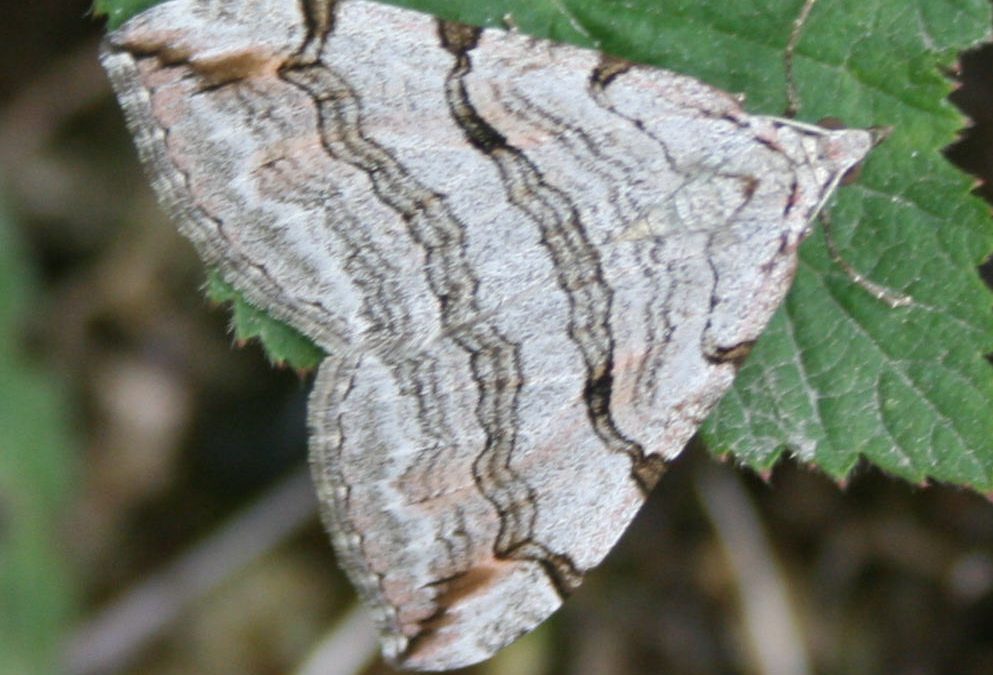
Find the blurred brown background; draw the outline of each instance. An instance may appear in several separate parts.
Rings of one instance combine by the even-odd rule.
[[[351,671],[346,659],[368,654],[363,624],[351,611],[355,595],[338,571],[301,470],[304,466],[306,377],[269,367],[257,345],[231,350],[224,309],[207,307],[199,290],[204,271],[154,203],[95,55],[102,26],[88,15],[89,1],[42,1],[5,6],[0,54],[0,206],[22,240],[36,292],[25,312],[20,346],[32,364],[46,364],[60,397],[69,444],[59,466],[40,468],[68,475],[46,555],[55,556],[65,578],[43,589],[64,596],[65,673],[237,673],[245,675],[299,672],[320,641],[332,637],[333,665],[313,672],[392,672],[375,658]],[[909,486],[863,466],[845,487],[784,461],[767,481],[711,461],[701,448],[691,448],[673,467],[617,549],[550,624],[473,672],[498,674],[589,673],[993,673],[993,506],[984,497],[941,486]],[[953,98],[977,123],[948,154],[976,176],[993,176],[993,49],[963,57],[963,87]]]

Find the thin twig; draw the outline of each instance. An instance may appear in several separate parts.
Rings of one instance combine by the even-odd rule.
[[[75,629],[65,649],[62,670],[70,675],[92,675],[121,671],[154,639],[179,617],[182,611],[235,573],[277,546],[314,517],[317,507],[308,471],[305,467],[284,479],[207,539],[149,578]]]
[[[709,464],[696,475],[695,486],[698,498],[711,522],[737,586],[741,617],[754,663],[753,671],[767,675],[803,675],[811,670],[802,634],[790,602],[788,580],[779,568],[761,524],[759,516],[736,475]]]
[[[356,605],[335,626],[313,651],[296,675],[356,675],[364,670],[376,655],[377,643],[376,631],[368,611],[364,606]]]

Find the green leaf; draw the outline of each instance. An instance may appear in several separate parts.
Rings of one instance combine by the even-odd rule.
[[[75,604],[65,563],[66,557],[60,534],[75,467],[66,423],[67,413],[62,394],[50,374],[28,361],[21,351],[22,321],[30,304],[34,284],[25,262],[28,258],[20,244],[10,216],[0,202],[0,609],[0,673],[57,673],[58,648]]]
[[[880,125],[894,128],[890,138],[872,154],[856,184],[842,190],[832,213],[832,233],[844,259],[873,281],[914,298],[911,308],[892,309],[852,282],[827,253],[822,230],[801,248],[801,263],[793,289],[740,374],[734,389],[703,428],[709,444],[760,470],[768,470],[784,450],[842,480],[862,457],[894,474],[917,483],[933,478],[989,492],[993,489],[993,373],[983,355],[993,350],[993,318],[990,295],[975,270],[993,247],[993,233],[988,206],[969,194],[973,180],[952,167],[940,154],[966,122],[945,99],[952,86],[940,74],[953,66],[955,53],[989,37],[990,5],[982,0],[951,2],[877,2],[832,2],[817,6],[799,49],[796,72],[805,116],[837,115],[854,126]]]
[[[129,18],[150,7],[159,4],[163,0],[94,0],[93,11],[97,16],[106,16],[108,21],[108,29],[116,29]]]
[[[298,370],[309,370],[317,367],[324,356],[324,352],[294,328],[271,318],[267,314],[248,303],[238,291],[224,280],[217,271],[210,271],[206,285],[206,293],[211,300],[221,303],[230,303],[232,314],[231,326],[236,340],[243,342],[258,338],[265,347],[270,360],[277,365],[289,365]]]
[[[729,453],[756,470],[768,470],[785,451],[841,480],[862,457],[915,483],[932,478],[993,492],[993,373],[983,355],[993,350],[993,300],[974,269],[993,248],[993,229],[987,206],[970,195],[971,179],[952,167],[940,154],[966,122],[946,100],[952,85],[941,73],[953,69],[956,53],[989,38],[990,6],[987,0],[821,0],[805,26],[793,61],[803,120],[839,117],[852,127],[893,127],[892,135],[869,158],[857,183],[842,190],[832,211],[833,237],[844,259],[873,282],[913,297],[914,305],[894,310],[859,286],[828,255],[822,231],[804,244],[795,286],[741,372],[735,386],[701,431],[715,453]],[[479,25],[512,25],[525,33],[601,48],[615,55],[689,74],[726,90],[746,93],[750,112],[780,114],[786,107],[785,48],[804,0],[482,0],[393,0],[396,4]],[[119,3],[101,0],[104,10]]]

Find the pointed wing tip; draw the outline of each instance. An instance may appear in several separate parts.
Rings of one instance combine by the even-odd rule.
[[[384,658],[398,668],[416,671],[442,671],[469,666],[489,658],[502,648],[536,628],[561,606],[563,599],[537,562],[526,560],[493,560],[484,565],[478,565],[461,574],[434,584],[439,590],[436,609],[430,616],[420,620],[404,636],[385,626],[381,639]],[[397,608],[397,614],[403,615],[403,608]]]
[[[839,165],[844,172],[863,161],[869,153],[879,142],[878,136],[873,130],[857,129],[845,129],[831,132],[827,136],[828,143],[827,152],[828,157]]]

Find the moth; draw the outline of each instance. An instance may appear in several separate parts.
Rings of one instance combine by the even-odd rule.
[[[801,240],[842,177],[873,145],[868,130],[834,130],[744,113],[737,98],[685,76],[506,31],[475,28],[364,0],[170,0],[139,15],[108,36],[101,54],[158,199],[203,258],[257,306],[298,329],[326,352],[308,404],[312,474],[339,561],[377,619],[385,657],[403,668],[433,670],[461,667],[484,659],[546,619],[608,553],[662,474],[733,380],[736,370],[790,286]]]

